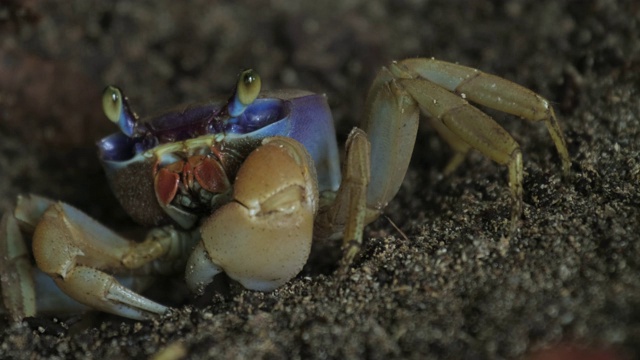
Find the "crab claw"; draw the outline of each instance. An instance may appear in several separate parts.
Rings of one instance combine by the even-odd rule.
[[[39,269],[53,278],[57,286],[70,297],[92,308],[135,319],[146,319],[152,315],[165,313],[169,309],[144,297],[124,286],[113,276],[104,271],[109,269],[120,270],[136,245],[114,233],[80,211],[67,204],[57,202],[50,205],[44,213],[34,232],[33,241],[34,256]],[[159,256],[149,251],[139,251],[149,257]]]
[[[233,200],[218,210],[201,225],[201,242],[197,245],[188,261],[186,278],[187,284],[193,292],[200,294],[217,273],[223,272],[250,290],[270,291],[282,285],[299,273],[308,258],[312,239],[314,216],[317,210],[318,194],[314,164],[310,156],[301,144],[290,138],[275,137],[263,140],[263,144],[249,155],[238,172],[234,186]]]
[[[152,284],[156,275],[171,273],[183,268],[186,256],[199,238],[197,233],[177,231],[171,226],[152,229],[143,241],[132,241],[121,237],[72,206],[34,195],[19,196],[15,210],[4,214],[0,224],[0,289],[5,308],[0,307],[0,314],[4,309],[15,323],[38,313],[53,313],[80,312],[91,308],[138,320],[167,312],[168,308],[137,294]],[[33,234],[32,240],[27,242],[22,235]],[[33,267],[32,258],[37,266]]]

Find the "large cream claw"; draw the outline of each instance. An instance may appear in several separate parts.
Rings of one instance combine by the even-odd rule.
[[[196,247],[187,264],[187,282],[192,291],[199,292],[220,271],[226,272],[229,277],[239,282],[249,290],[270,291],[282,285],[300,272],[309,255],[313,232],[313,224],[318,202],[315,168],[310,156],[301,144],[291,138],[270,138],[263,141],[263,145],[252,152],[243,164],[237,175],[234,186],[233,200],[214,213],[201,227],[202,242]]]

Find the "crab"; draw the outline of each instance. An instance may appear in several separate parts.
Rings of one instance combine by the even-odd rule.
[[[353,129],[347,138],[342,168],[331,114],[325,96],[301,90],[262,91],[260,78],[252,69],[242,72],[231,97],[180,107],[155,117],[139,119],[118,87],[106,87],[103,97],[103,109],[108,119],[118,125],[120,131],[97,142],[99,155],[114,194],[132,219],[152,229],[139,242],[122,237],[68,204],[33,195],[19,196],[15,210],[5,213],[0,224],[0,280],[5,308],[13,321],[51,311],[77,311],[90,308],[141,321],[166,312],[169,308],[139,294],[157,277],[184,271],[188,288],[198,294],[221,272],[250,290],[272,291],[299,274],[309,255],[312,239],[342,238],[343,253],[340,268],[349,267],[360,248],[364,227],[376,219],[400,188],[412,154],[421,113],[455,153],[443,173],[453,173],[472,148],[507,168],[512,206],[509,233],[518,229],[522,207],[523,163],[519,144],[493,119],[469,103],[475,103],[535,122],[544,121],[561,159],[563,174],[569,173],[570,159],[561,129],[550,103],[539,95],[512,82],[471,68],[426,57],[393,62],[380,70],[369,91],[360,128]]]

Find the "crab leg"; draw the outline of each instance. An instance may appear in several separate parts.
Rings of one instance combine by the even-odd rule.
[[[379,73],[369,91],[361,126],[371,142],[371,150],[370,163],[372,176],[367,191],[367,208],[380,213],[397,193],[403,181],[408,168],[416,139],[419,121],[419,109],[413,98],[394,80],[396,76],[384,67]]]
[[[9,212],[4,214],[0,223],[0,275],[0,289],[2,289],[3,304],[10,315],[13,322],[17,322],[26,317],[34,316],[36,312],[36,306],[35,285],[31,274],[32,268],[29,251],[20,231],[19,224],[13,215]]]
[[[471,146],[446,127],[444,123],[438,119],[434,118],[429,118],[430,125],[434,128],[439,135],[452,149],[454,153],[446,166],[443,170],[443,175],[447,176],[454,172],[464,160],[467,153],[471,150]]]
[[[530,90],[500,77],[482,72],[476,69],[438,60],[417,58],[404,60],[392,66],[392,71],[401,77],[409,76],[413,78],[421,77],[430,81],[473,102],[510,114],[518,116],[533,122],[544,121],[547,128],[561,158],[563,172],[566,176],[569,172],[571,163],[564,138],[553,109],[547,100]]]
[[[402,79],[402,85],[418,102],[424,112],[439,120],[450,131],[468,144],[499,164],[508,166],[509,172],[509,183],[513,204],[511,222],[511,232],[515,231],[518,219],[522,211],[522,191],[523,173],[522,156],[519,146],[511,136],[498,124],[490,117],[468,103],[463,99],[424,79]]]
[[[342,271],[350,264],[360,248],[364,226],[376,219],[390,200],[394,197],[401,185],[408,167],[417,133],[419,111],[416,101],[394,81],[394,75],[384,68],[375,80],[368,95],[362,126],[364,130],[354,129],[347,140],[346,158],[343,170],[343,180],[331,206],[319,214],[315,228],[315,236],[321,238],[334,237],[343,234],[343,246],[344,252],[341,265]]]
[[[544,121],[560,155],[564,174],[569,172],[570,160],[564,139],[553,110],[545,99],[525,88],[496,76],[483,73],[475,69],[429,59],[408,59],[391,65],[389,69],[383,68],[379,73],[370,90],[362,126],[372,143],[371,164],[373,177],[368,188],[368,208],[381,209],[397,192],[406,171],[413,147],[418,124],[418,108],[430,117],[430,121],[436,130],[456,153],[445,169],[445,173],[452,172],[463,160],[466,153],[471,149],[475,149],[499,164],[507,166],[509,174],[509,183],[513,204],[511,220],[511,233],[515,232],[522,207],[523,168],[520,147],[510,135],[490,117],[468,103],[465,99],[533,121]]]
[[[328,238],[343,232],[343,255],[341,267],[344,271],[353,260],[360,248],[364,228],[373,217],[377,217],[377,212],[367,209],[366,195],[370,177],[370,145],[366,134],[360,129],[354,128],[347,139],[346,146],[346,156],[341,185],[332,204],[319,213],[316,220],[314,236],[320,238]]]
[[[152,314],[162,314],[167,308],[139,295],[123,285],[111,274],[125,274],[125,279],[134,280],[138,277],[142,279],[147,275],[169,271],[183,258],[194,240],[191,235],[182,234],[169,230],[153,230],[144,242],[138,243],[124,239],[69,205],[34,196],[19,198],[14,219],[21,223],[24,230],[35,227],[33,238],[33,254],[39,269],[52,278],[56,284],[65,294],[81,303],[100,310],[136,319],[143,319]],[[35,306],[30,302],[27,311],[20,311],[20,299],[13,302],[15,310],[7,306],[14,319],[35,313]],[[15,242],[15,232],[12,231],[2,242]],[[5,298],[13,292],[3,282],[3,294]],[[13,220],[6,220],[10,225]]]

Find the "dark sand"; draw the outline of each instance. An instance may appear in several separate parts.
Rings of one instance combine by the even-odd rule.
[[[328,94],[341,140],[357,122],[365,92],[377,69],[394,59],[424,55],[472,66],[523,84],[553,101],[566,135],[573,162],[571,178],[561,179],[558,157],[542,124],[530,124],[491,111],[522,146],[526,170],[523,220],[516,238],[504,238],[510,206],[505,169],[473,153],[454,175],[442,179],[441,172],[451,153],[427,125],[421,128],[411,167],[400,192],[381,218],[366,229],[363,250],[344,279],[333,274],[340,254],[335,243],[318,244],[302,274],[273,293],[248,292],[233,284],[206,298],[181,302],[171,314],[145,323],[97,313],[67,317],[42,316],[13,326],[0,317],[0,358],[147,358],[157,353],[161,359],[192,358],[519,358],[559,342],[616,350],[621,356],[640,357],[640,39],[640,4],[636,1],[356,1],[332,0],[293,5],[294,1],[194,2],[160,1],[142,3],[89,1],[6,1],[0,7],[0,211],[9,211],[18,193],[33,192],[69,202],[122,232],[134,228],[109,192],[95,155],[94,141],[114,130],[103,116],[99,99],[104,84],[115,83],[124,88],[138,114],[148,114],[185,101],[205,99],[211,93],[229,91],[240,68],[253,67],[261,73],[265,88],[297,87]],[[160,292],[172,292],[164,281]]]

